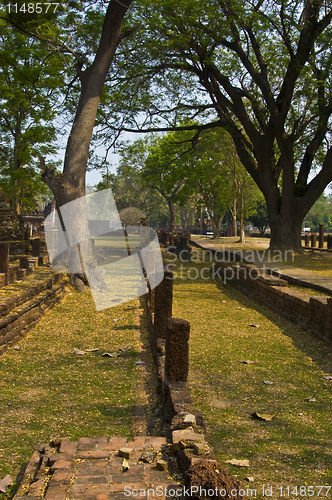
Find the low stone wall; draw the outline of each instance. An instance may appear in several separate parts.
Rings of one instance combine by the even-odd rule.
[[[165,269],[163,281],[153,290],[146,294],[148,318],[148,327],[153,354],[157,369],[159,390],[162,398],[163,416],[164,423],[168,425],[174,451],[176,451],[179,464],[184,473],[192,466],[202,462],[216,464],[214,453],[205,440],[205,427],[202,412],[194,409],[190,392],[187,381],[189,366],[189,344],[190,322],[172,317],[173,276],[171,271]]]
[[[300,327],[311,333],[330,344],[332,343],[332,297],[314,296],[310,296],[297,290],[288,287],[288,282],[275,276],[269,275],[261,269],[249,264],[240,263],[238,264],[224,262],[213,265],[212,272],[214,277],[228,283],[242,293],[262,304],[291,321],[295,323]]]
[[[21,294],[12,297],[0,305],[0,355],[4,353],[8,348],[8,346],[13,345],[31,329],[42,316],[46,310],[53,307],[64,296],[67,279],[61,273],[57,273],[50,278]]]

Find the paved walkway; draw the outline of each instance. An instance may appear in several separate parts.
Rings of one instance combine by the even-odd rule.
[[[233,253],[238,256],[243,255],[243,261],[250,263],[263,268],[264,267],[268,270],[274,270],[278,269],[280,271],[274,271],[273,273],[281,278],[298,285],[319,290],[332,295],[332,281],[331,277],[311,271],[293,267],[290,264],[273,261],[273,251],[270,255],[270,261],[268,251],[266,251],[266,257],[260,260],[256,252],[251,250],[243,250],[239,249]],[[201,248],[214,251],[223,251],[218,247],[214,246],[212,241],[197,240],[193,239],[192,241]],[[224,249],[226,251],[232,252],[232,250]]]
[[[13,500],[35,500],[39,499],[52,500],[108,500],[130,498],[145,498],[145,496],[154,496],[162,500],[167,498],[166,492],[181,488],[180,483],[171,479],[170,474],[176,471],[176,459],[171,455],[172,447],[166,443],[166,437],[155,437],[137,436],[132,442],[127,442],[127,438],[119,437],[112,437],[80,438],[78,442],[74,442],[67,440],[56,442],[54,446],[46,445],[38,446],[29,463],[20,486]],[[170,471],[157,470],[164,467],[165,463],[169,466]],[[144,495],[150,487],[151,492]],[[125,460],[128,453],[131,457]]]

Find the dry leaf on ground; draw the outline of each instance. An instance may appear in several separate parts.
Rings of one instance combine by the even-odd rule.
[[[249,460],[245,459],[241,460],[233,459],[232,460],[225,462],[232,465],[240,467],[249,467]]]
[[[252,414],[253,417],[266,421],[271,421],[275,415],[276,414],[263,414],[255,412],[255,413]]]
[[[87,352],[76,348],[74,348],[74,354],[79,355],[85,355],[86,353]]]
[[[128,351],[134,348],[130,345],[128,344],[124,346],[119,348],[119,351],[124,352]]]
[[[317,401],[315,397],[315,394],[314,394],[310,397],[305,399],[305,401],[310,402],[315,402]]]

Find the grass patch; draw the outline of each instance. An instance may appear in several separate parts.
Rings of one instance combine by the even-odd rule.
[[[196,407],[203,411],[208,430],[208,439],[214,450],[219,461],[224,463],[233,458],[250,460],[250,469],[241,469],[227,464],[228,470],[250,488],[257,487],[257,497],[261,497],[262,485],[272,485],[276,498],[279,486],[291,486],[332,484],[332,442],[332,382],[323,379],[324,374],[332,374],[332,350],[327,345],[266,308],[245,297],[230,287],[207,278],[209,272],[200,273],[207,263],[189,264],[198,270],[198,279],[187,279],[188,264],[182,263],[184,270],[175,280],[173,315],[191,322],[190,347],[190,370],[189,381]],[[275,414],[270,423],[252,417],[253,412]],[[304,400],[316,393],[317,401],[311,403]],[[254,483],[246,483],[245,476],[254,476]],[[238,361],[250,359],[255,364],[243,364]],[[274,383],[268,386],[263,383],[267,380]],[[255,329],[250,324],[261,325]],[[191,278],[196,274],[191,270]]]
[[[316,251],[308,250],[304,250],[303,253],[295,253],[294,258],[291,258],[291,253],[287,254],[287,259],[286,264],[292,267],[311,271],[328,276],[332,277],[332,252],[320,251],[317,249]],[[246,237],[244,244],[236,243],[238,239],[237,237],[222,238],[215,240],[202,236],[192,235],[192,238],[196,240],[203,245],[207,245],[213,247],[223,249],[230,249],[234,251],[244,252],[247,250],[258,252],[262,257],[264,252],[269,247],[269,239],[250,237]],[[278,264],[277,261],[276,264],[276,268]]]
[[[137,369],[134,365],[141,347],[140,334],[139,301],[135,300],[117,307],[96,312],[90,293],[81,294],[71,288],[62,302],[54,307],[26,337],[19,342],[20,351],[9,349],[0,359],[1,376],[0,381],[0,479],[10,473],[14,479],[23,464],[29,460],[36,444],[48,442],[51,437],[66,437],[74,441],[83,436],[131,436],[137,379]],[[117,358],[101,357],[102,352],[112,352],[127,344],[131,344],[134,348]],[[100,352],[90,352],[81,357],[73,354],[74,347],[82,350],[98,348]],[[11,498],[11,494],[5,495],[0,493],[0,499]]]

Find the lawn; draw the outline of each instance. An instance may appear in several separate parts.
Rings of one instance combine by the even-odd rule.
[[[305,490],[300,494],[299,486],[332,485],[332,381],[322,378],[332,374],[332,348],[264,307],[245,297],[230,287],[207,278],[209,273],[205,270],[202,277],[201,271],[208,263],[183,264],[182,279],[179,272],[174,284],[174,297],[173,316],[189,320],[191,325],[190,344],[190,372],[189,381],[196,408],[203,411],[208,431],[207,437],[215,452],[217,458],[232,474],[238,476],[245,488],[257,488],[257,497],[262,496],[262,486],[272,486],[274,499],[282,492],[279,488],[292,487],[292,498],[302,498]],[[225,463],[232,459],[249,459],[250,468],[240,468]],[[274,415],[269,422],[251,416],[255,413]],[[240,363],[244,360],[250,360],[250,364]],[[307,401],[313,394],[315,401]],[[247,477],[252,477],[254,482],[248,482]],[[320,495],[327,493],[325,488]]]
[[[143,327],[138,299],[97,313],[90,293],[81,294],[69,287],[69,291],[61,303],[55,306],[26,337],[18,343],[20,350],[10,349],[0,357],[0,436],[0,479],[9,474],[14,478],[30,458],[37,443],[48,443],[52,437],[66,437],[74,441],[83,436],[130,436],[137,397],[136,391],[138,371],[143,370],[133,364],[141,358]],[[111,353],[128,344],[134,347],[116,358],[100,356],[105,352]],[[82,355],[74,355],[74,348],[82,350],[99,349]],[[12,497],[0,493],[0,500]]]
[[[297,268],[305,269],[332,277],[332,251],[321,251],[317,248],[316,250],[307,249],[300,253],[296,253],[291,257],[291,252],[287,253],[287,264]],[[239,237],[220,238],[214,241],[211,237],[207,238],[199,235],[192,235],[192,238],[205,245],[221,249],[228,249],[242,251],[243,253],[248,250],[257,252],[262,256],[265,250],[265,255],[268,255],[267,251],[269,244],[269,238],[245,237],[245,243],[237,243]]]

